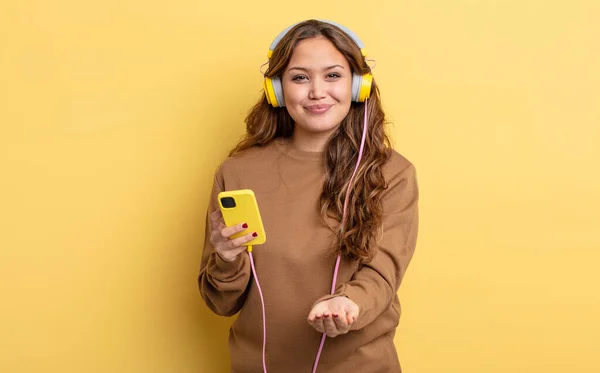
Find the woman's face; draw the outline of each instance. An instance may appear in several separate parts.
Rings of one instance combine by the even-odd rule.
[[[351,95],[352,73],[349,65],[342,53],[338,51],[330,41],[321,36],[300,41],[292,53],[291,59],[281,78],[283,88],[285,104],[288,112],[295,122],[295,136],[299,130],[310,136],[321,135],[328,136],[333,133],[348,113],[351,105]]]

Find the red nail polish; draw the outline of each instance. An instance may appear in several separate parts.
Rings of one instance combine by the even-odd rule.
[[[253,237],[257,237],[259,235],[255,232],[253,232],[252,235]]]
[[[334,319],[335,318],[338,318],[339,315],[337,314],[333,314]]]
[[[248,224],[247,223],[243,223],[242,226],[242,228],[246,229],[247,227],[248,229]]]

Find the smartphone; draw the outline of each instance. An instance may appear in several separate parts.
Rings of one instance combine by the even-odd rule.
[[[244,244],[244,246],[255,245],[259,245],[266,242],[266,236],[254,191],[248,189],[219,192],[218,196],[219,206],[223,216],[224,220],[226,226],[231,226],[247,222],[248,226],[246,230],[235,234],[230,238],[236,238],[254,232],[258,234],[256,238]]]

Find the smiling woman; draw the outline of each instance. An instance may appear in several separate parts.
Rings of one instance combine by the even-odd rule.
[[[414,167],[409,161],[391,148],[384,129],[385,117],[380,105],[379,92],[366,62],[362,43],[350,30],[328,21],[307,20],[284,30],[271,45],[269,67],[265,74],[265,94],[246,117],[247,134],[217,170],[208,213],[206,237],[198,281],[202,297],[211,310],[220,315],[240,313],[230,332],[231,371],[238,372],[275,371],[320,371],[332,373],[349,371],[370,372],[401,372],[393,341],[400,310],[397,292],[415,248],[418,222],[417,204],[418,192]],[[256,237],[255,228],[243,222],[226,228],[218,207],[217,196],[220,191],[250,188],[255,194],[269,239],[246,256],[244,244]]]

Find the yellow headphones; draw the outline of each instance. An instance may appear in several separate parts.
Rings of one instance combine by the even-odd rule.
[[[364,102],[370,95],[373,78],[372,74],[368,73],[364,75],[354,73],[352,79],[352,101],[359,102]],[[285,104],[282,85],[280,77],[272,77],[274,78],[265,77],[264,84],[264,90],[268,103],[275,107],[284,107]],[[356,44],[360,49],[364,58],[367,55],[362,42],[352,31],[345,27],[330,21],[322,20],[318,20],[337,27],[349,36]],[[270,47],[267,56],[270,59],[275,48],[280,41],[287,33],[290,29],[297,25],[295,24],[290,26],[283,31],[275,38]]]

